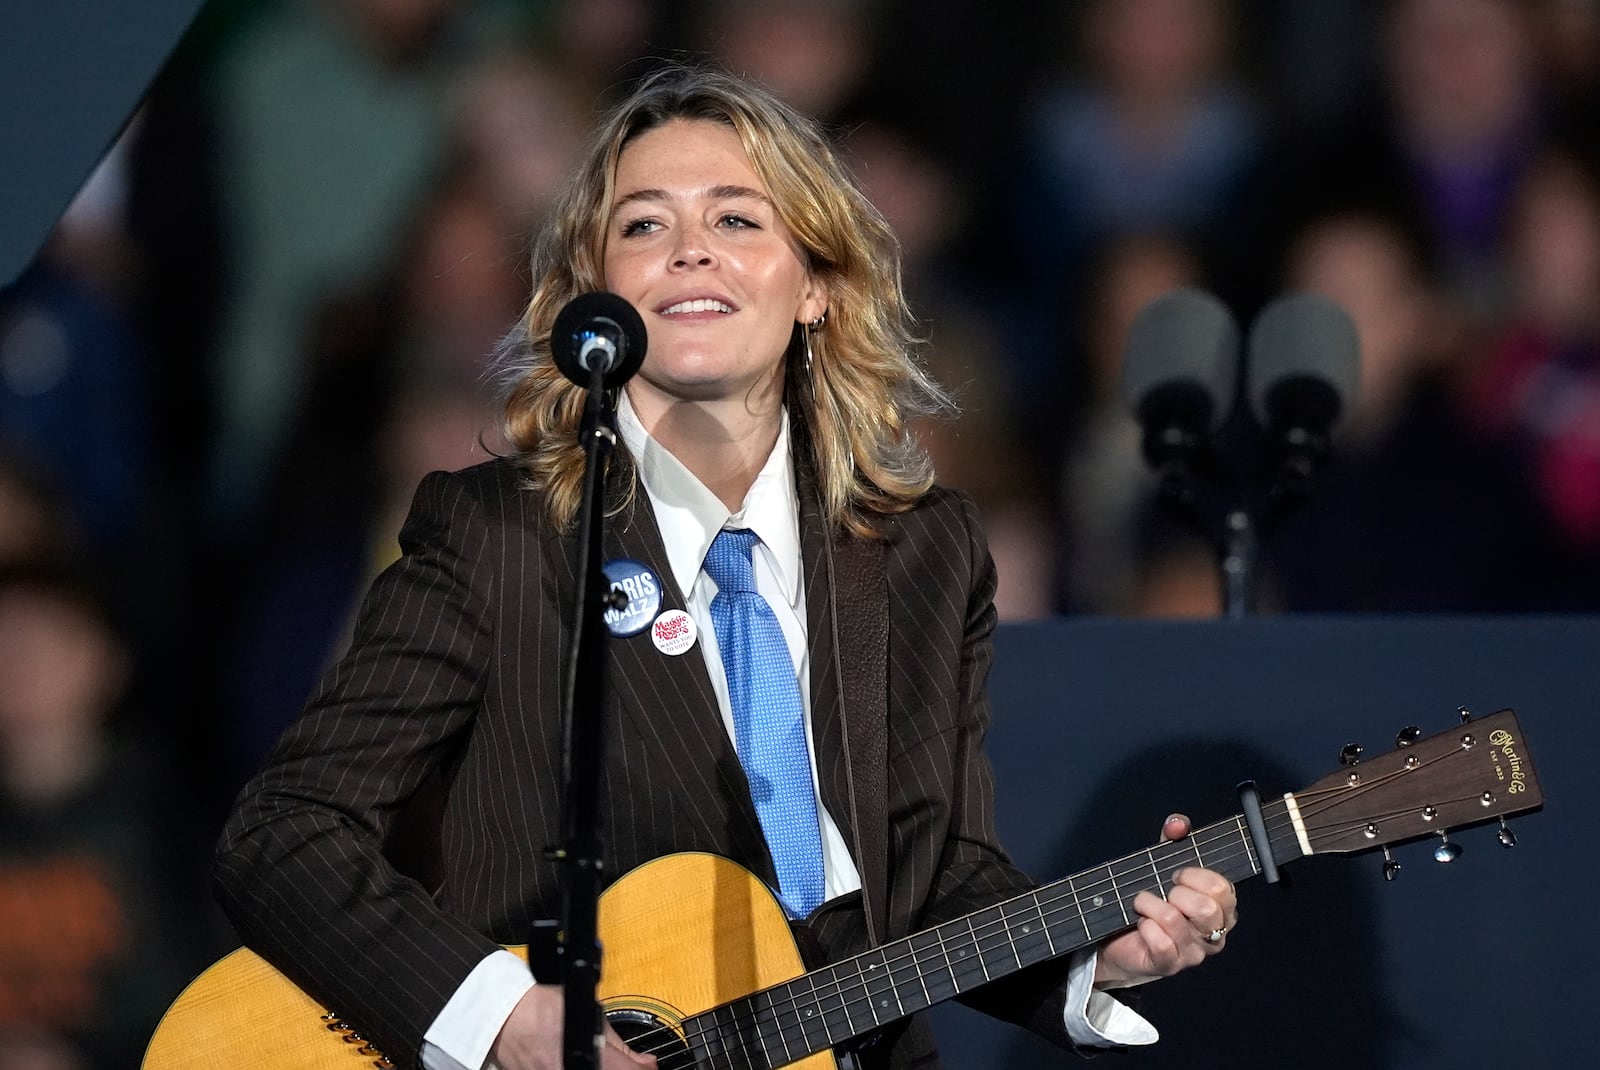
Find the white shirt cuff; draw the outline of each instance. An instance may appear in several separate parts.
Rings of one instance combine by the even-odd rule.
[[[511,952],[502,950],[490,954],[477,965],[458,988],[425,1033],[420,1059],[425,1070],[492,1070],[488,1057],[493,1044],[516,1005],[534,984],[528,965]]]
[[[1071,956],[1064,1021],[1069,1036],[1079,1045],[1094,1047],[1148,1045],[1159,1040],[1159,1033],[1153,1025],[1126,1005],[1093,986],[1097,960],[1097,953],[1091,949],[1078,952]]]

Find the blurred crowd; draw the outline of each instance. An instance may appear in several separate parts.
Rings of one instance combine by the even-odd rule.
[[[923,429],[942,479],[977,496],[999,569],[1003,618],[1077,614],[1215,615],[1221,606],[1214,551],[1161,506],[1117,385],[1128,323],[1152,297],[1184,285],[1218,293],[1244,323],[1280,292],[1320,292],[1350,311],[1361,342],[1361,382],[1310,502],[1262,539],[1262,611],[1536,612],[1600,610],[1600,8],[1598,0],[1279,0],[1093,0],[1056,6],[988,0],[213,0],[30,268],[0,299],[0,1070],[128,1068],[182,979],[228,939],[204,895],[205,849],[227,802],[339,647],[361,590],[396,553],[397,525],[423,472],[475,463],[500,450],[492,354],[527,300],[527,244],[595,115],[658,60],[710,58],[760,79],[828,123],[860,181],[897,230],[931,369],[958,396],[962,417]]]

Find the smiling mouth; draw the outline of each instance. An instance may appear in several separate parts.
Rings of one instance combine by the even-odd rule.
[[[703,298],[680,302],[666,307],[659,311],[659,315],[668,315],[713,312],[725,314],[730,314],[735,311],[733,307],[719,300]]]

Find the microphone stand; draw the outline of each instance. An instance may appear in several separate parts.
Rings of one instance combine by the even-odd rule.
[[[604,385],[605,363],[597,361],[591,373],[579,440],[585,452],[585,482],[578,524],[577,613],[564,683],[563,769],[565,782],[562,846],[546,849],[546,857],[563,864],[563,894],[559,957],[564,994],[563,1059],[564,1070],[594,1070],[599,1064],[604,1022],[595,994],[601,967],[601,950],[597,933],[597,905],[602,867],[598,829],[598,787],[603,761],[606,633],[602,615],[615,598],[602,572],[605,470],[616,443],[615,410]]]
[[[1302,432],[1283,436],[1283,442],[1273,450],[1275,463],[1269,473],[1249,469],[1237,457],[1233,466],[1224,465],[1197,435],[1181,435],[1169,429],[1146,444],[1146,452],[1159,474],[1159,499],[1203,533],[1217,553],[1225,619],[1242,619],[1254,613],[1260,539],[1304,505],[1329,450],[1328,435]]]

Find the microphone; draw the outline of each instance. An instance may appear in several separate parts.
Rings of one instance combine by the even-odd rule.
[[[1303,494],[1328,451],[1332,431],[1351,404],[1359,376],[1359,339],[1349,315],[1335,302],[1314,294],[1293,294],[1276,300],[1260,313],[1251,328],[1248,344],[1248,392],[1252,409],[1267,432],[1279,459],[1277,494]]]
[[[1130,326],[1121,380],[1122,396],[1144,429],[1143,453],[1153,468],[1172,474],[1175,466],[1186,465],[1208,436],[1222,425],[1230,409],[1237,373],[1240,334],[1232,313],[1216,297],[1196,289],[1181,289],[1164,294],[1143,307]]]
[[[556,365],[566,378],[584,388],[591,388],[596,371],[604,374],[603,386],[607,389],[618,388],[637,372],[646,354],[647,334],[642,318],[632,304],[614,293],[599,291],[580,295],[567,303],[556,317],[551,334],[551,350]]]

